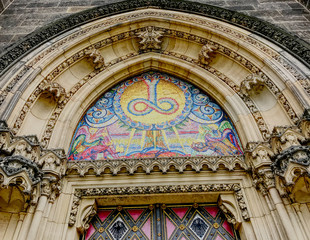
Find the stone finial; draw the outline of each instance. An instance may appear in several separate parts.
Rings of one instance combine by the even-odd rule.
[[[208,65],[211,61],[212,57],[214,57],[215,53],[215,49],[216,51],[217,47],[209,44],[205,44],[201,49],[198,55],[198,59],[201,64]]]
[[[242,81],[240,86],[240,90],[243,94],[247,96],[252,92],[256,94],[258,94],[263,90],[266,78],[266,76],[264,76],[262,72],[257,73],[259,74],[254,73],[247,76],[245,80]]]
[[[141,38],[141,41],[139,41],[140,46],[140,50],[149,50],[153,49],[157,50],[161,49],[161,45],[162,41],[163,40],[159,39],[163,37],[163,32],[155,29],[156,28],[152,26],[148,26],[145,30],[138,33],[137,34],[138,37]]]
[[[104,58],[101,54],[99,50],[95,48],[90,48],[85,51],[86,56],[90,59],[91,59],[91,60],[94,65],[95,69],[99,69],[105,66]]]

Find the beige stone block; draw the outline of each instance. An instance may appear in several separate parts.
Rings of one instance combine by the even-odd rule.
[[[0,239],[4,239],[5,235],[9,225],[10,220],[12,216],[12,214],[10,213],[4,212],[0,212]]]
[[[252,115],[240,115],[239,118],[240,119],[238,124],[239,124],[243,127],[239,129],[239,134],[242,135],[246,136],[246,143],[248,142],[252,142],[263,141],[263,139],[259,130],[256,124],[254,124],[255,121]]]
[[[64,51],[63,55],[65,58],[69,58],[73,56],[75,54],[81,51],[90,46],[90,42],[88,41],[88,37],[87,39],[83,33],[83,36],[76,38],[78,39],[70,40],[67,45],[62,46],[63,51]]]
[[[251,72],[247,69],[237,62],[219,53],[215,57],[209,65],[216,69],[222,73],[230,79],[239,87],[241,83]]]
[[[92,72],[94,69],[92,62],[88,59],[87,58],[83,58],[83,59],[77,62],[77,63],[70,67],[70,70],[73,76],[78,79],[82,79],[84,77],[88,74]]]
[[[272,131],[275,126],[284,126],[292,124],[286,113],[284,112],[282,107],[281,107],[278,102],[274,107],[267,111],[261,112],[262,115],[267,125],[269,130]]]
[[[18,133],[20,135],[37,135],[38,138],[40,138],[44,130],[45,126],[47,122],[46,120],[39,119],[32,114],[33,113],[28,113],[27,116],[23,122],[23,123]]]
[[[55,79],[55,82],[59,83],[66,91],[67,92],[69,92],[72,87],[77,84],[80,80],[79,78],[75,77],[72,73],[71,68],[68,68],[60,75]]]
[[[135,53],[136,51],[133,45],[132,44],[133,40],[132,42],[130,38],[129,40],[120,41],[116,44],[113,44],[112,47],[114,50],[115,55],[118,57],[126,56],[128,54]],[[104,58],[104,55],[103,56]]]
[[[94,34],[90,36],[88,41],[89,41],[90,44],[94,44],[110,37],[111,36],[110,31],[109,31],[105,28],[106,29],[101,29],[101,31]]]
[[[113,49],[112,45],[110,45],[106,47],[101,49],[100,51],[102,56],[104,57],[104,60],[106,64],[112,61],[118,57],[114,51],[114,47]]]
[[[261,111],[267,111],[273,108],[277,104],[277,100],[267,87],[264,87],[262,91],[258,93],[251,93],[250,96],[253,101],[258,109]]]
[[[19,214],[12,214],[12,215],[9,222],[5,235],[3,239],[13,239],[13,236],[16,230],[17,225],[19,218]]]

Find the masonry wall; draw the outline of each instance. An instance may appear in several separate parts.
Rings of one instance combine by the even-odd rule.
[[[55,20],[86,9],[118,1],[120,0],[53,0],[15,0],[0,14],[0,53],[8,46],[20,38],[30,33],[36,29]],[[275,24],[302,38],[310,43],[310,12],[304,7],[309,5],[308,0],[299,2],[295,0],[209,0],[195,0],[198,1],[248,14]],[[0,13],[2,8],[10,2],[10,0],[0,0]]]

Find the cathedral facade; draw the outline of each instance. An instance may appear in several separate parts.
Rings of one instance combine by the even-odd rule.
[[[0,239],[29,240],[39,239],[180,240],[234,240],[287,239],[310,240],[310,151],[309,146],[310,124],[310,46],[308,42],[268,22],[231,10],[202,3],[184,1],[128,0],[103,5],[73,14],[55,21],[25,36],[2,52],[0,58]]]

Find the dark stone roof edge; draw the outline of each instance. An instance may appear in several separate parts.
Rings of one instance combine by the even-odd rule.
[[[289,52],[310,68],[310,44],[299,38],[272,24],[256,18],[234,11],[213,6],[206,4],[191,2],[183,0],[126,0],[124,1],[105,5],[80,12],[58,20],[41,28],[38,29],[24,37],[19,41],[8,47],[7,51],[0,55],[0,76],[4,74],[10,67],[31,51],[61,34],[74,28],[98,19],[113,15],[131,11],[147,7],[155,7],[161,9],[173,10],[196,14],[224,21],[245,29],[271,41]]]

